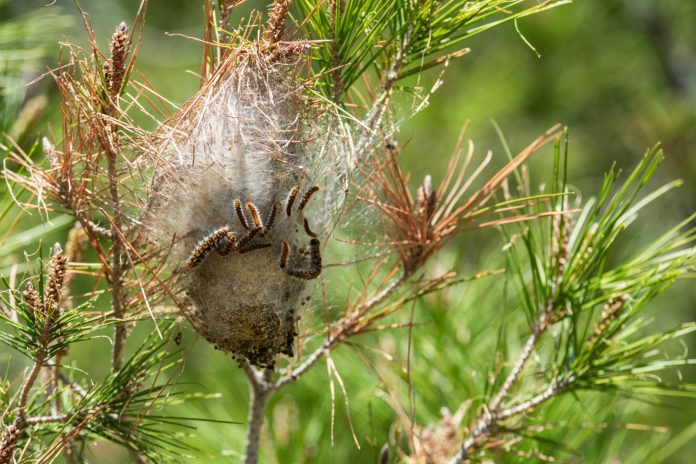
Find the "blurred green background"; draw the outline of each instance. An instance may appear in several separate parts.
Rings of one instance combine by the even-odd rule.
[[[404,164],[418,180],[428,173],[440,179],[462,126],[470,120],[468,132],[481,156],[490,148],[500,166],[505,156],[493,123],[497,122],[514,153],[556,122],[566,123],[570,131],[569,181],[582,195],[592,195],[611,163],[630,170],[649,146],[662,142],[667,158],[653,185],[675,178],[685,179],[684,186],[658,203],[633,231],[626,250],[646,241],[696,210],[696,2],[682,0],[607,0],[578,2],[520,22],[519,29],[542,56],[538,58],[520,38],[512,23],[470,40],[471,53],[448,66],[444,86],[433,95],[429,107],[404,123],[400,135]],[[394,331],[359,340],[364,346],[394,354],[393,361],[371,356],[372,366],[362,359],[366,350],[342,348],[334,355],[349,394],[352,419],[361,447],[355,447],[337,386],[335,447],[330,446],[331,402],[326,371],[321,366],[273,399],[263,445],[266,462],[376,462],[382,444],[396,441],[398,418],[390,398],[406,398],[406,333]],[[441,405],[455,411],[481,377],[495,361],[487,332],[504,314],[476,311],[483,298],[488,308],[504,307],[503,278],[490,278],[416,303],[414,319],[423,324],[414,331],[412,371],[417,416],[421,424],[437,421]],[[642,405],[590,394],[552,402],[545,410],[543,421],[569,423],[550,434],[543,450],[557,456],[559,462],[691,462],[696,451],[696,406],[693,402],[670,400],[667,406]],[[27,88],[23,86],[57,62],[60,39],[86,44],[86,35],[72,1],[0,1],[0,61],[2,130],[15,136],[24,148],[60,126],[56,92],[49,78]],[[164,97],[181,104],[197,90],[200,44],[168,32],[200,37],[203,13],[199,0],[152,0],[148,6],[147,25],[137,67]],[[247,394],[244,378],[234,364],[186,330],[185,346],[192,346],[182,379],[194,391],[222,394],[220,398],[197,401],[173,408],[172,414],[245,422]],[[494,232],[469,235],[450,245],[432,266],[443,270],[454,268],[465,275],[500,264],[500,237]],[[243,447],[245,426],[201,422],[185,439],[202,450],[192,462],[221,462],[223,455],[235,456]],[[104,48],[119,21],[132,22],[138,0],[81,0],[80,5],[89,13],[100,44]],[[655,328],[672,326],[682,321],[696,320],[696,291],[683,281],[654,303]],[[109,346],[104,343],[71,352],[69,361],[97,376],[106,372]],[[531,164],[532,181],[537,184],[551,178],[551,149],[536,155]],[[124,462],[125,455],[105,444],[90,450],[96,463]],[[669,431],[623,431],[615,424],[620,421],[668,427]],[[333,275],[337,298],[354,275]],[[17,252],[0,263],[2,270],[24,258]],[[10,73],[10,59],[25,59],[20,72]],[[12,354],[0,350],[0,367],[5,365]],[[694,369],[682,372],[685,379],[696,381]],[[529,462],[529,457],[507,458],[506,462]],[[605,423],[592,429],[587,422]],[[18,369],[24,361],[12,360]],[[265,2],[247,2],[260,7]]]

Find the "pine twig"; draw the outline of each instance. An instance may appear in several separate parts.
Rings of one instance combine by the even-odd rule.
[[[318,348],[308,356],[304,362],[287,374],[279,378],[273,385],[273,389],[278,389],[296,380],[308,371],[332,349],[338,343],[345,340],[347,331],[350,326],[349,324],[343,326],[341,330],[331,336]],[[359,307],[357,313],[361,314],[373,308],[381,303],[400,287],[412,274],[412,272],[404,272],[376,295],[371,298]]]
[[[119,233],[122,229],[123,221],[118,183],[117,162],[117,139],[116,128],[113,123],[107,122],[104,128],[104,137],[101,141],[107,160],[107,166],[109,193],[113,215],[111,237],[113,241],[111,249],[111,262],[108,276],[112,287],[112,306],[115,318],[122,319],[124,315],[123,300],[123,276],[122,255],[124,251],[124,245]],[[105,73],[106,77],[109,105],[103,112],[107,115],[114,115],[118,108],[118,98],[127,70],[128,39],[126,23],[121,22],[113,34],[110,46],[111,56],[108,67]],[[115,325],[115,330],[112,357],[112,370],[117,371],[121,366],[124,347],[128,329],[122,320]]]
[[[112,305],[115,319],[119,319],[115,327],[114,341],[112,355],[112,370],[117,371],[121,366],[124,346],[127,333],[125,322],[119,320],[124,317],[123,301],[122,268],[121,261],[123,245],[118,231],[121,230],[122,220],[118,188],[118,180],[116,170],[116,153],[112,150],[107,150],[107,154],[109,185],[112,207],[114,211],[112,230],[113,241],[111,253],[111,267],[109,275],[111,285]]]
[[[333,68],[332,73],[333,83],[332,90],[334,103],[339,104],[343,92],[343,83],[341,66],[340,45],[338,42],[336,27],[337,16],[339,12],[338,8],[339,8],[337,0],[329,0],[329,4],[328,9],[329,13],[328,17],[331,34],[331,57]]]
[[[541,336],[551,325],[554,320],[554,314],[550,309],[543,312],[537,324],[533,327],[532,332],[509,374],[498,391],[485,407],[483,415],[478,420],[455,456],[450,460],[450,464],[460,464],[464,462],[470,451],[476,444],[479,438],[495,427],[498,422],[527,411],[535,407],[562,392],[569,382],[561,382],[551,385],[543,392],[529,400],[516,406],[505,409],[501,409],[502,402],[519,377],[530,358]],[[548,307],[553,309],[553,303]]]
[[[399,73],[404,63],[404,58],[405,52],[409,46],[412,31],[412,27],[409,27],[405,34],[402,42],[396,53],[393,61],[386,73],[380,94],[377,97],[369,112],[365,116],[360,124],[367,132],[358,141],[356,145],[356,152],[361,153],[367,149],[371,142],[378,127],[381,123],[385,113],[390,103],[396,82],[399,80]]]
[[[535,326],[513,368],[496,394],[488,404],[488,409],[494,412],[498,408],[501,402],[508,393],[513,384],[515,383],[525,366],[531,355],[541,335],[548,326],[547,320],[547,316],[543,315],[539,321]]]
[[[58,423],[62,424],[68,422],[73,416],[69,414],[61,414],[63,415],[58,415],[40,416],[30,417],[26,419],[26,425],[36,425],[54,423]]]
[[[60,300],[65,277],[65,268],[67,260],[59,244],[55,244],[52,257],[48,265],[48,274],[43,302],[30,283],[22,294],[25,302],[32,310],[36,318],[43,318],[43,326],[38,334],[37,345],[34,356],[34,364],[25,379],[20,389],[16,412],[16,420],[5,430],[0,438],[0,464],[11,463],[13,453],[22,434],[26,427],[31,424],[27,416],[27,406],[29,395],[43,367],[48,361],[55,323],[60,313]]]
[[[239,362],[248,379],[250,388],[250,403],[248,431],[245,454],[245,464],[256,464],[258,460],[258,453],[261,430],[264,420],[264,412],[268,399],[272,393],[284,387],[294,381],[307,372],[335,346],[350,336],[354,321],[348,318],[337,332],[330,336],[322,345],[309,355],[303,363],[296,369],[274,381],[272,379],[272,369],[267,368],[262,372],[257,371],[245,359]],[[405,271],[386,287],[358,307],[357,314],[362,314],[380,304],[401,286],[413,273],[409,271]]]

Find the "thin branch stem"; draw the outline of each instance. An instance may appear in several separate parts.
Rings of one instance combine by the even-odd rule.
[[[10,426],[5,430],[0,438],[0,464],[9,463],[15,446],[21,435],[28,424],[26,414],[26,408],[30,392],[42,369],[47,360],[48,354],[48,347],[51,340],[50,336],[55,314],[59,311],[56,307],[51,312],[46,315],[45,324],[38,337],[38,346],[33,366],[21,387],[19,395],[18,404],[16,412],[16,418]]]
[[[394,87],[399,78],[399,72],[403,64],[405,51],[409,47],[411,37],[412,27],[409,27],[404,36],[401,46],[396,53],[393,62],[387,71],[382,87],[382,91],[376,99],[371,109],[363,119],[361,125],[367,132],[358,141],[356,145],[356,152],[360,153],[364,152],[372,141],[377,128],[380,124],[390,102]]]
[[[55,319],[59,310],[57,307],[53,307],[45,317],[44,325],[38,337],[38,345],[34,362],[34,366],[25,380],[21,388],[18,402],[17,415],[20,424],[26,423],[26,406],[29,394],[41,371],[47,360],[48,354],[48,348],[51,341],[51,333]]]
[[[549,312],[544,311],[536,325],[532,328],[532,332],[509,374],[496,394],[485,407],[483,415],[479,418],[472,430],[467,436],[462,446],[456,455],[450,460],[450,464],[459,464],[464,462],[469,452],[475,445],[478,439],[489,431],[498,422],[510,417],[527,411],[561,392],[568,383],[562,382],[551,385],[548,389],[531,399],[516,406],[501,411],[501,404],[519,377],[531,356],[541,336],[549,328]]]
[[[532,333],[528,339],[513,368],[510,372],[503,384],[496,394],[489,403],[488,407],[490,411],[495,411],[498,407],[503,399],[508,393],[510,389],[521,373],[530,357],[538,341],[546,326],[546,317],[544,314],[538,323],[533,328]]]
[[[304,362],[287,374],[279,378],[272,386],[274,390],[282,387],[296,380],[310,369],[332,349],[334,345],[350,336],[349,330],[352,326],[350,323],[343,326],[338,332],[331,336],[318,348],[308,356]],[[381,303],[402,285],[412,275],[412,271],[405,271],[397,278],[381,291],[365,302],[358,308],[357,313],[361,314],[373,308]]]
[[[245,464],[257,464],[259,455],[258,451],[262,427],[264,420],[264,413],[268,398],[275,391],[294,381],[309,370],[330,351],[333,346],[351,336],[351,329],[356,321],[349,318],[341,329],[332,335],[302,363],[299,367],[275,381],[272,380],[272,369],[267,368],[259,372],[245,360],[240,361],[240,365],[248,379],[250,388],[250,404],[248,422],[248,429],[245,456]],[[375,295],[360,305],[357,309],[356,314],[362,314],[380,304],[402,285],[412,275],[412,271],[404,271],[400,276]]]
[[[58,414],[60,415],[38,416],[26,418],[25,425],[36,425],[54,423],[65,423],[69,421],[73,416],[66,414]]]
[[[469,452],[475,445],[477,440],[491,429],[499,422],[527,412],[535,408],[546,401],[560,394],[572,383],[572,379],[559,381],[551,384],[543,391],[530,399],[519,404],[496,412],[487,410],[483,417],[478,421],[473,431],[466,439],[462,447],[454,457],[450,460],[450,464],[460,464],[464,462],[468,456]]]
[[[26,423],[26,406],[29,394],[41,370],[46,359],[46,348],[42,345],[37,352],[34,365],[28,376],[27,376],[21,389],[18,403],[17,416],[21,423]]]
[[[241,365],[249,381],[250,391],[250,404],[248,420],[248,428],[245,455],[245,464],[257,464],[259,456],[259,446],[261,431],[264,421],[264,414],[265,408],[268,398],[273,390],[271,383],[272,370],[269,368],[264,369],[263,374],[259,373],[246,360],[242,360]]]
[[[549,385],[544,391],[530,399],[515,406],[502,410],[495,415],[495,419],[499,421],[527,412],[551,398],[563,392],[573,380],[564,380]]]
[[[45,416],[46,418],[53,417],[60,417],[63,411],[60,390],[61,365],[62,359],[67,352],[67,348],[61,351],[54,357],[53,362],[49,361],[50,373],[50,380],[51,390],[53,397],[50,408],[52,416]],[[63,451],[63,456],[66,464],[74,464],[71,442],[66,442]],[[73,274],[69,272],[64,281],[64,286],[61,295],[68,295],[69,284],[71,279],[67,278]],[[31,423],[32,420],[37,420],[37,418],[31,418],[26,422]]]
[[[60,374],[60,379],[62,383],[70,387],[72,391],[82,398],[87,397],[87,392],[78,384],[69,379],[66,375],[61,372]]]
[[[109,276],[111,281],[112,307],[115,319],[122,319],[124,315],[123,304],[122,266],[121,261],[123,245],[119,232],[122,228],[123,220],[120,205],[117,170],[117,157],[114,126],[110,124],[106,126],[106,136],[108,140],[103,144],[105,149],[108,167],[109,191],[113,211],[112,234],[111,263]],[[127,333],[125,322],[116,322],[112,355],[112,370],[117,371],[121,368],[124,346]]]

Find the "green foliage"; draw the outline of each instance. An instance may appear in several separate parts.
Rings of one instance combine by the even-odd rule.
[[[27,75],[36,75],[47,56],[55,56],[55,37],[64,31],[71,23],[71,17],[61,13],[53,8],[50,12],[37,8],[27,13],[10,17],[4,17],[0,24],[0,132],[8,132],[17,122],[16,117],[23,104],[26,91],[25,87]],[[0,10],[8,7],[9,0],[0,0]],[[25,134],[13,134],[19,136]]]
[[[0,340],[35,361],[37,358],[36,354],[41,344],[40,339],[45,328],[47,315],[33,307],[23,298],[21,292],[9,288],[1,297],[5,308],[11,308],[10,299],[16,302],[13,313],[1,314],[0,318],[6,325],[0,333]],[[88,311],[94,303],[90,301],[62,313],[53,321],[51,339],[46,348],[46,354],[41,356],[53,357],[61,351],[67,349],[71,344],[90,339],[95,331],[103,327],[104,316],[99,315],[95,316]],[[43,295],[44,281],[38,286],[39,295]],[[11,315],[18,317],[16,322]],[[42,303],[44,302],[44,297],[40,296]]]
[[[189,452],[193,449],[172,436],[172,426],[178,428],[185,427],[190,418],[171,417],[163,413],[163,407],[186,400],[190,395],[181,389],[176,390],[174,381],[181,367],[181,350],[172,341],[178,328],[172,324],[165,324],[142,341],[138,349],[126,360],[118,371],[110,373],[101,381],[92,381],[85,387],[79,371],[71,369],[68,375],[60,378],[60,387],[44,400],[45,386],[35,390],[36,396],[28,402],[29,421],[37,420],[33,434],[40,440],[33,440],[25,459],[34,452],[36,457],[44,457],[56,454],[62,449],[52,441],[68,436],[74,444],[86,445],[97,439],[104,439],[124,446],[156,462],[173,462],[172,457],[184,452]],[[2,304],[0,340],[36,363],[46,363],[46,359],[55,357],[90,340],[107,340],[103,333],[116,321],[102,313],[93,311],[95,299],[61,312],[57,317],[50,319],[50,315],[38,311],[27,300],[26,293],[7,288],[1,295]],[[46,308],[44,292],[47,282],[43,277],[37,287],[42,306]],[[50,416],[46,409],[55,401],[63,414]],[[12,404],[10,389],[5,389],[3,399],[6,404]],[[46,329],[51,319],[50,334],[46,340]],[[15,417],[7,415],[5,421],[11,421]]]
[[[450,58],[455,58],[467,52],[462,46],[469,38],[498,26],[569,3],[569,0],[547,0],[540,2],[530,2],[523,0],[482,0],[476,1],[452,0],[443,1],[435,0],[418,1],[410,0],[381,1],[377,0],[341,0],[318,2],[311,0],[301,0],[294,2],[300,13],[298,22],[306,22],[309,39],[319,41],[312,49],[326,95],[331,96],[337,85],[341,92],[348,91],[369,70],[373,70],[378,79],[396,81],[442,64]]]
[[[80,401],[73,406],[77,419],[86,414],[94,417],[85,426],[86,435],[81,439],[86,443],[96,438],[102,438],[136,451],[155,462],[175,462],[172,457],[192,449],[172,436],[171,426],[181,428],[183,419],[163,414],[163,406],[186,400],[187,394],[175,389],[174,377],[181,364],[181,352],[171,341],[177,328],[169,323],[160,329],[162,337],[155,331],[143,341],[139,349],[125,361],[121,369],[109,375],[101,382],[88,389]]]
[[[512,353],[509,362],[516,367],[488,387],[488,411],[502,423],[512,420],[514,425],[506,429],[506,433],[524,437],[533,414],[545,418],[542,404],[557,396],[583,390],[594,392],[619,392],[632,398],[651,399],[659,396],[696,398],[696,385],[674,377],[676,369],[695,364],[696,360],[685,355],[667,357],[666,347],[696,331],[696,323],[688,322],[667,330],[654,330],[651,318],[643,314],[649,303],[679,279],[692,277],[696,255],[696,228],[691,217],[666,232],[656,240],[633,253],[617,252],[618,245],[629,228],[648,205],[682,182],[672,182],[640,198],[640,193],[656,170],[663,157],[660,150],[652,148],[622,184],[618,185],[620,172],[614,169],[607,174],[596,198],[590,198],[576,216],[565,213],[550,220],[526,224],[508,239],[508,262],[516,292],[516,300],[524,311],[532,335],[514,363]],[[556,207],[559,212],[568,210],[568,193],[562,167],[560,144],[556,148],[556,175],[552,184],[554,192],[567,194],[557,197]],[[510,336],[518,330],[507,323],[502,330]],[[525,368],[528,363],[534,363],[534,371]]]

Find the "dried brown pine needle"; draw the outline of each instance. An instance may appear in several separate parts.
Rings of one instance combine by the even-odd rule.
[[[385,150],[386,160],[380,163],[378,168],[364,174],[375,187],[367,187],[362,198],[377,205],[388,225],[384,229],[390,245],[397,253],[406,269],[416,269],[443,246],[452,237],[464,231],[476,228],[493,227],[507,223],[532,219],[553,213],[543,213],[527,215],[513,215],[484,222],[482,213],[500,213],[508,211],[502,208],[491,209],[488,204],[506,179],[534,153],[546,144],[560,136],[560,126],[556,125],[543,134],[488,180],[485,185],[472,193],[467,192],[489,162],[490,155],[467,177],[467,169],[473,157],[473,144],[469,143],[467,155],[460,167],[461,150],[457,149],[449,165],[443,182],[437,189],[433,189],[431,176],[427,176],[417,190],[416,198],[411,194],[408,175],[403,172],[397,160],[399,152],[396,142],[387,143]],[[461,203],[461,199],[468,194],[468,199]],[[518,207],[509,209],[515,212]]]

